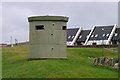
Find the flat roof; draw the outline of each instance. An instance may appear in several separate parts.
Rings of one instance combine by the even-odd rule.
[[[35,21],[59,21],[68,22],[68,19],[70,18],[63,16],[31,16],[33,17],[28,17],[28,21],[30,22]]]

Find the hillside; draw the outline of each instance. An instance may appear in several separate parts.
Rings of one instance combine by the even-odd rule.
[[[20,46],[18,47],[7,47],[3,48],[2,59],[3,57],[3,78],[117,78],[118,76],[118,71],[109,67],[98,66],[94,66],[93,64],[93,60],[87,58],[90,57],[101,57],[102,53],[101,55],[102,49],[100,48],[67,48],[67,52],[68,58],[67,60],[37,60],[27,61],[29,53],[29,47],[27,46]],[[117,53],[112,52],[104,50],[104,55],[107,57],[117,57]]]

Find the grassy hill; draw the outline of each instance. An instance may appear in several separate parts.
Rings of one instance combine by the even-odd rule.
[[[93,60],[87,58],[90,57],[101,57],[102,53],[101,55],[102,49],[100,48],[68,48],[67,50],[68,60],[37,60],[27,61],[29,53],[29,47],[27,46],[20,46],[18,47],[7,47],[3,48],[2,59],[3,57],[3,74],[3,78],[117,78],[118,76],[118,71],[114,69],[108,67],[98,66],[94,66],[93,64]],[[112,52],[104,50],[104,55],[107,57],[117,57],[117,53]]]
[[[116,51],[118,51],[118,48],[108,48]]]
[[[0,48],[0,80],[2,77],[2,48]]]

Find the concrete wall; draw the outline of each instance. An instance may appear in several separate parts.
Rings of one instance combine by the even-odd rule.
[[[67,58],[66,49],[66,41],[67,37],[66,30],[63,30],[63,26],[67,26],[66,19],[66,18],[68,19],[67,17],[61,17],[63,18],[59,17],[46,16],[42,17],[44,16],[40,17],[42,16],[39,17],[34,19],[32,17],[32,21],[30,21],[31,19],[29,18],[30,25],[29,23],[30,29],[29,27],[30,31],[30,58],[33,59],[38,58],[36,59],[52,58],[50,59],[56,58],[54,59],[59,58]],[[36,30],[36,27],[34,26],[38,26],[40,25],[44,25],[44,29],[42,30]],[[65,18],[65,20],[63,19]]]

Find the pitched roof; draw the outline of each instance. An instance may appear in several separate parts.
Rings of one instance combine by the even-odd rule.
[[[87,35],[89,35],[90,31],[91,30],[82,30],[79,36],[78,37],[77,42],[85,42],[86,38],[87,40]]]
[[[116,28],[115,32],[112,38],[112,40],[118,40],[118,36],[120,33],[120,28]]]
[[[67,29],[67,41],[72,41],[74,38],[79,28],[74,28],[70,29]]]
[[[90,36],[89,40],[107,40],[109,37],[112,30],[114,26],[115,25],[111,26],[96,26],[93,31],[91,35]]]

